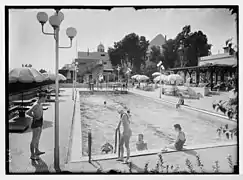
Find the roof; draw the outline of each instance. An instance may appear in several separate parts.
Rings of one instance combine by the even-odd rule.
[[[108,61],[109,60],[109,56],[107,52],[87,52],[79,51],[78,54],[78,59],[101,59],[105,61]]]
[[[207,60],[220,59],[226,58],[233,57],[233,55],[229,55],[228,53],[220,53],[222,54],[218,54],[207,56],[201,57],[200,60],[203,61]]]
[[[166,41],[163,35],[161,34],[157,35],[154,39],[151,40],[149,45],[148,48],[149,49],[151,49],[152,46],[160,46],[160,47],[166,43]]]
[[[198,64],[199,66],[207,64],[222,65],[232,65],[230,66],[237,64],[237,60],[234,55],[230,55],[227,53],[223,53],[225,54],[218,54],[209,56],[201,57],[199,60]]]

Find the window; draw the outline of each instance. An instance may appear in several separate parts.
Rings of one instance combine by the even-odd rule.
[[[101,56],[105,56],[105,54],[101,54]]]

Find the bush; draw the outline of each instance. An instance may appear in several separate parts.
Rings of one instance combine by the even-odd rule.
[[[158,154],[158,160],[155,166],[155,168],[150,169],[148,168],[149,162],[145,163],[144,168],[144,173],[205,173],[204,168],[203,170],[204,165],[202,163],[199,155],[196,155],[196,164],[192,164],[192,162],[188,159],[185,160],[185,164],[187,168],[188,169],[182,169],[178,166],[180,165],[175,165],[165,164],[164,160],[163,159],[162,154]],[[228,155],[227,160],[228,160],[228,164],[233,173],[237,173],[237,165],[233,165],[232,159],[232,155]],[[220,173],[220,169],[219,162],[217,161],[215,161],[212,166],[212,172],[216,173]],[[98,169],[97,172],[110,173],[128,173],[117,170],[111,170],[107,172],[103,171],[100,169]],[[129,173],[132,173],[132,164],[130,161],[129,166]]]

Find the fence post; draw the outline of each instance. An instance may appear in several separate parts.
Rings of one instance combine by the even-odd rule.
[[[91,131],[89,131],[88,134],[88,153],[89,159],[89,163],[91,163],[91,150],[92,138]]]
[[[120,130],[118,128],[118,159],[120,156]]]

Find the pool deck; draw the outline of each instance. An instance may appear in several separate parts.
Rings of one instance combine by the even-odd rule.
[[[221,100],[228,100],[229,94],[230,93],[224,92],[220,92],[220,95],[213,95],[210,97],[204,97],[199,99],[201,100],[195,99],[185,99],[185,105],[187,105],[183,107],[187,108],[187,107],[193,110],[199,111],[203,111],[209,114],[228,119],[229,118],[222,113],[223,112],[218,111],[218,112],[213,109],[212,104],[214,101]],[[178,99],[177,97],[165,95],[161,95],[161,99],[160,100],[159,95],[160,90],[159,88],[154,91],[145,91],[133,88],[131,88],[130,87],[129,92],[147,97],[154,98],[152,99],[159,100],[170,103],[175,104],[177,103]]]
[[[44,111],[44,122],[42,134],[40,140],[40,150],[45,151],[45,155],[39,156],[42,158],[38,161],[30,161],[30,153],[29,146],[32,136],[31,130],[29,129],[23,133],[9,133],[9,146],[10,152],[9,173],[41,173],[56,172],[53,165],[54,159],[54,110],[55,106],[54,103],[49,103],[48,110]],[[72,99],[72,89],[68,88],[61,92],[59,107],[60,113],[59,120],[60,142],[60,166],[61,170],[63,170],[68,160],[69,144],[71,130],[74,105],[74,101]],[[54,99],[54,97],[51,98]]]
[[[173,165],[174,167],[178,165],[180,167],[180,171],[186,169],[185,160],[188,159],[192,162],[193,166],[196,167],[196,154],[200,154],[199,155],[204,166],[204,171],[212,174],[213,170],[212,166],[215,161],[219,161],[220,169],[220,173],[230,173],[233,171],[229,167],[226,157],[230,154],[232,157],[233,164],[236,164],[237,160],[237,146],[232,144],[233,145],[227,145],[220,147],[211,147],[203,149],[194,150],[190,150],[183,152],[168,152],[162,155],[165,165]],[[119,170],[126,173],[129,173],[129,166],[120,162],[116,161],[114,153],[107,155],[103,155],[108,159],[101,159],[102,155],[98,160],[97,156],[92,158],[95,159],[90,163],[84,160],[82,161],[71,162],[66,165],[66,170],[76,173],[84,172],[89,173],[95,173],[98,169],[102,169],[104,173],[112,169],[115,170]],[[136,156],[135,153],[131,153],[132,157],[130,159],[132,166],[132,173],[144,173],[144,167],[145,163],[149,162],[149,167],[150,169],[154,168],[158,159],[158,156],[156,152],[149,154],[141,156]],[[87,157],[83,159],[87,159]]]

